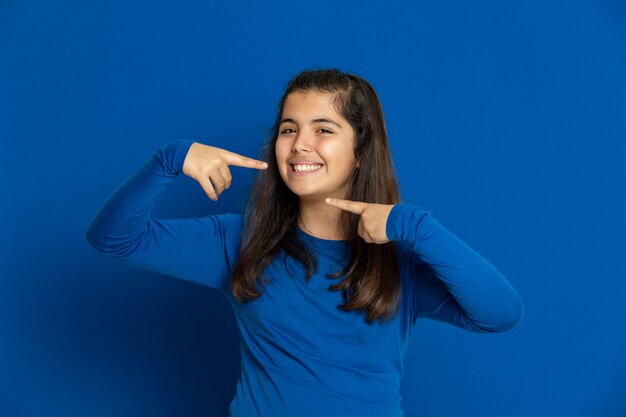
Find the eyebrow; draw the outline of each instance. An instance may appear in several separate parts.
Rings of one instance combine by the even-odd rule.
[[[330,119],[326,118],[317,118],[310,121],[313,123],[328,123],[333,124],[339,127],[339,129],[343,127],[338,123]],[[298,124],[297,123],[294,119],[290,118],[285,118],[281,120],[280,124],[291,122],[290,123]]]

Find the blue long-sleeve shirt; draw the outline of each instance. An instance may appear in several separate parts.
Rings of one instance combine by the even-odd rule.
[[[242,215],[227,214],[185,219],[158,219],[151,215],[152,209],[168,185],[181,173],[185,157],[193,140],[177,140],[169,143],[160,149],[112,194],[90,224],[86,237],[89,243],[101,253],[129,264],[205,285],[221,291],[232,304],[241,337],[241,374],[229,412],[229,416],[315,417],[319,416],[402,417],[399,389],[404,357],[413,323],[420,317],[436,319],[476,332],[498,332],[512,329],[521,319],[523,308],[518,293],[495,267],[436,221],[434,217],[419,207],[403,204],[394,206],[387,220],[386,230],[389,239],[396,242],[398,261],[401,273],[402,299],[399,313],[393,320],[368,324],[362,311],[341,311],[337,306],[343,303],[341,292],[327,289],[343,278],[329,279],[326,275],[341,270],[347,261],[350,251],[349,242],[320,239],[298,230],[298,236],[318,259],[318,270],[307,283],[303,265],[281,253],[263,272],[271,283],[263,287],[263,296],[247,303],[237,303],[229,289],[229,278],[238,258],[243,222]]]

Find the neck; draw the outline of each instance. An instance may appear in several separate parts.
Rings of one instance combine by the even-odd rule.
[[[308,200],[300,198],[299,205],[299,225],[306,233],[322,239],[333,240],[344,240],[345,236],[341,227],[340,221],[341,215],[341,210],[329,205],[323,200]]]

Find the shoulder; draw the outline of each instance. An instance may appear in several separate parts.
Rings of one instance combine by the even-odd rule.
[[[226,213],[226,214],[209,215],[204,217],[195,218],[199,228],[204,235],[209,239],[220,236],[225,239],[235,239],[241,236],[244,222],[241,214]]]
[[[240,234],[243,229],[243,224],[244,222],[243,215],[239,214],[228,213],[211,216],[215,218],[228,233],[235,233]]]
[[[420,268],[424,262],[424,261],[414,250],[411,244],[406,242],[400,241],[393,241],[394,244],[396,259],[401,273],[405,274],[408,272],[415,272],[415,270]]]
[[[243,231],[244,221],[243,214],[225,214],[211,215],[194,219],[198,222],[200,227],[199,234],[205,248],[211,248],[208,250],[217,251],[224,256],[231,271],[238,259]]]

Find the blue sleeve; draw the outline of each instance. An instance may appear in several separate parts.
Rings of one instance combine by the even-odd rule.
[[[100,253],[128,264],[226,291],[230,274],[237,259],[242,220],[240,215],[228,214],[198,218],[178,219],[158,219],[151,215],[154,206],[167,187],[182,171],[183,162],[193,141],[184,139],[171,142],[155,152],[147,162],[116,189],[98,212],[87,229],[86,240]]]
[[[401,273],[408,275],[410,300],[414,320],[425,317],[443,321],[468,330],[479,332],[500,332],[512,329],[519,323],[523,314],[523,306],[519,294],[499,271],[478,253],[441,225],[436,220],[430,213],[418,207],[400,203],[392,209],[388,218],[386,228],[388,239],[400,242],[399,248],[405,248],[405,255],[401,257]]]

